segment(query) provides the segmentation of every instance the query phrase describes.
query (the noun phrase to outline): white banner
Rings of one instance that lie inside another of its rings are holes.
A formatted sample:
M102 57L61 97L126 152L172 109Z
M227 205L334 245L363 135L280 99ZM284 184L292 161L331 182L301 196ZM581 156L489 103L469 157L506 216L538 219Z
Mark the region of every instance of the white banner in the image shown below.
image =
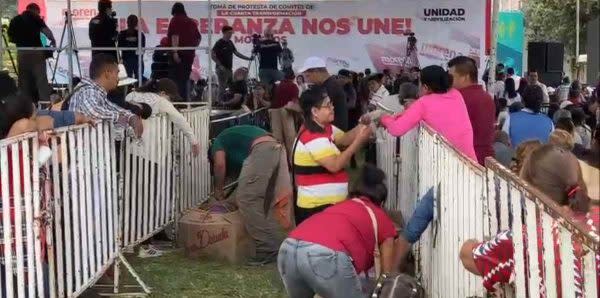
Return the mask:
M268 26L274 29L277 40L287 40L296 58L294 68L298 69L308 56L320 56L326 60L329 70L333 72L343 68L358 71L368 68L379 71L386 68L396 71L411 64L406 62L408 32L414 32L417 39L416 56L421 67L434 64L445 65L448 60L459 55L468 55L483 63L486 29L486 0L383 0L331 1L255 1L251 2L233 1L219 2L211 4L215 36L211 39L214 44L220 37L220 28L226 24L235 28L234 42L239 52L249 56L252 48L252 33L262 33ZM172 1L143 1L141 29L145 32L148 47L155 47L167 33ZM97 13L97 1L71 1L76 41L79 47L89 46L88 27L89 20ZM208 46L209 22L208 17L208 1L183 1L189 17L197 20L202 37L201 46ZM58 39L62 31L66 1L47 0L47 22ZM120 28L124 29L127 16L138 12L137 1L115 1L113 5L119 19ZM191 78L196 79L207 74L208 56L205 50L199 50ZM91 51L79 51L83 76L86 76ZM146 75L150 74L152 50L147 50L144 56ZM234 67L249 66L246 61L234 58ZM62 57L58 73L64 73L68 62Z

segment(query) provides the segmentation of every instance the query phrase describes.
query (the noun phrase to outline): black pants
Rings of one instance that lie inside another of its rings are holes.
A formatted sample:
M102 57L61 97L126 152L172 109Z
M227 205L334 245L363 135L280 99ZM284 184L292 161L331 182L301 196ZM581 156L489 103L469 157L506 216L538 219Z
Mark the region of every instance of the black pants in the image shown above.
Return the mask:
M182 97L184 101L188 101L189 97L189 84L193 61L188 61L182 60L181 63L175 63L171 58L169 65L169 78L174 81L177 85L180 96Z
M125 67L126 71L128 77L133 78L138 78L138 69L139 65L138 56L124 56L123 59L123 63ZM143 75L144 73L144 64L142 59L142 68L141 73L142 81L144 81Z
M331 206L332 206L332 204L329 204L321 206L314 208L304 208L298 207L296 204L295 211L295 216L296 226L300 225L303 221L307 219L313 215L318 213L322 211Z

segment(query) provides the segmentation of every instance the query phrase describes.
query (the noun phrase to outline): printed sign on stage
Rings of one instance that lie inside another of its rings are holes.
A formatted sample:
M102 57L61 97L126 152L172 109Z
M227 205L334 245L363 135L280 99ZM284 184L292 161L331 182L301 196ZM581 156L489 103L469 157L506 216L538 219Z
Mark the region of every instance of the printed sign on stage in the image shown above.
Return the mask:
M364 0L360 1L254 1L250 2L232 1L215 2L211 5L213 20L213 43L219 39L221 26L230 25L235 29L233 40L239 52L249 55L252 48L252 34L261 33L267 28L273 28L277 41L287 40L294 53L296 70L308 56L319 56L325 59L331 72L344 68L358 71L368 68L381 72L385 68L395 71L415 65L424 66L435 64L444 65L452 58L459 55L465 55L475 58L480 64L484 60L486 33L486 1L476 0L428 0L424 1L408 0ZM146 35L147 46L156 46L167 33L172 1L143 1L141 28ZM96 1L72 1L72 10L77 46L89 46L88 29L89 20L97 13ZM208 6L207 1L183 1L188 15L196 21L203 36L201 46L209 47L207 35L209 31ZM47 0L47 23L53 30L56 36L60 36L64 22L65 1ZM114 1L113 6L117 13L120 27L125 28L127 15L138 13L137 1ZM196 79L207 75L208 56L206 50L198 50L192 77ZM83 74L86 75L90 57L90 51L79 51ZM144 54L146 77L150 74L152 51L148 50ZM408 50L408 35L412 31L417 39L414 52ZM59 64L58 73L66 72L67 59L61 58L63 62ZM235 58L234 67L247 66L248 62Z

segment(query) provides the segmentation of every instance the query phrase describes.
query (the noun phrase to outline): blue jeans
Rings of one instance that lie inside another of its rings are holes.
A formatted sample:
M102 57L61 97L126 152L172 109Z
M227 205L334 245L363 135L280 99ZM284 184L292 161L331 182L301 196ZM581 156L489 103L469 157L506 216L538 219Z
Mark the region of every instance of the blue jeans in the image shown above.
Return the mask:
M403 237L410 243L412 244L418 241L423 233L427 228L427 227L432 220L434 215L434 197L433 188L430 188L428 191L418 203L411 217L402 233Z
M287 238L282 244L279 251L278 260L278 269L289 297L294 298L312 298L316 293L322 297L333 298L342 298L365 297L361 284L353 265L352 260L346 253L334 251L326 247L314 243L298 240L291 238Z

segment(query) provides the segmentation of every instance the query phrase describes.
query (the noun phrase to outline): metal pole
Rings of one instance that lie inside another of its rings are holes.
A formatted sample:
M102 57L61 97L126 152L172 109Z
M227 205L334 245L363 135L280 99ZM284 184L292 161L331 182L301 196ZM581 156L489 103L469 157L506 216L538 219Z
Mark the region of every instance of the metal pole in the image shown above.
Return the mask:
M490 66L488 78L488 91L491 86L495 81L497 59L496 55L497 49L497 33L499 13L499 0L493 0L492 23L491 41L490 62Z
M70 34L68 34L69 38L68 39L67 51L68 63L68 84L69 92L73 92L73 56L72 58L73 52L73 40L74 36ZM72 16L71 12L72 12L71 0L67 0L67 28L72 28Z
M4 34L1 16L0 18L0 71L4 70L4 53L5 47L3 39Z
M142 42L142 30L141 32L142 26L141 27L142 17L142 4L141 0L137 0L138 6L138 29L137 27L138 32L137 53L138 65L137 74L138 86L142 87L142 79L143 75L142 71L143 67L143 54L141 42Z
M579 66L578 59L580 52L580 0L576 0L576 30L575 61L575 67L576 71L575 75L575 79L578 79L579 73Z
M212 63L212 39L213 29L212 6L212 1L208 0L208 22L209 26L208 39L208 67L207 72L208 80L207 78L208 88L208 109L211 110L212 108Z

